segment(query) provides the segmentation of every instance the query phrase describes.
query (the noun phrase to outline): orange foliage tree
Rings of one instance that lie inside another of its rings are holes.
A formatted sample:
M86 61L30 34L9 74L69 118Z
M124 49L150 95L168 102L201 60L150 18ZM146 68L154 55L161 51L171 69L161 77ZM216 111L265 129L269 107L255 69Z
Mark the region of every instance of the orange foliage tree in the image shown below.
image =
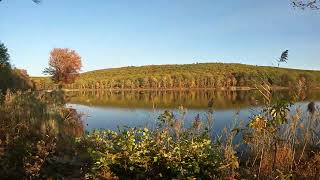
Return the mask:
M50 53L49 63L49 67L44 70L44 73L52 76L52 80L60 85L65 84L69 84L74 82L76 77L78 76L82 66L81 59L80 55L75 51L67 48L54 48Z

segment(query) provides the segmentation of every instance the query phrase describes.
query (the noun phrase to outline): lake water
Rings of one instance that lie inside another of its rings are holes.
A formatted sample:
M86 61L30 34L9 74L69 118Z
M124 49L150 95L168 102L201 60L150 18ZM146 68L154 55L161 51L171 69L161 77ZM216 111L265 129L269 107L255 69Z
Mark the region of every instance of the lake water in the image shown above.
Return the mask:
M216 132L220 132L224 127L229 126L235 122L246 122L253 115L259 113L259 108L263 103L263 99L259 92L255 91L226 91L201 90L197 91L117 91L85 91L68 93L70 100L68 106L75 108L79 112L83 114L83 119L86 126L86 130L90 131L96 129L105 128L115 130L119 127L125 126L134 127L142 127L147 126L152 128L156 126L157 120L160 114L167 110L173 111L176 117L182 116L178 108L182 106L186 109L186 113L184 117L185 122L185 126L190 126L192 121L198 114L203 120L207 119L208 111L208 104L211 100L213 104L213 114L214 124L213 128ZM320 105L320 91L312 91L307 93L305 92L295 95L297 101L291 109L295 109L296 107L300 107L305 110L309 102L313 101ZM287 91L277 91L273 93L273 99L286 99L294 94Z

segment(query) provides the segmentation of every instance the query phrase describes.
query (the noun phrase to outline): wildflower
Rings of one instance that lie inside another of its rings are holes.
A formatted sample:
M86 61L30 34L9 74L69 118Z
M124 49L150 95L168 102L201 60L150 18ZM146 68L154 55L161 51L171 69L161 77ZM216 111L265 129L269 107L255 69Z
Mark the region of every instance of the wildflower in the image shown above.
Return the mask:
M255 129L260 132L261 131L267 127L267 120L266 120L261 116L256 116L251 122L250 124L249 124L251 128Z

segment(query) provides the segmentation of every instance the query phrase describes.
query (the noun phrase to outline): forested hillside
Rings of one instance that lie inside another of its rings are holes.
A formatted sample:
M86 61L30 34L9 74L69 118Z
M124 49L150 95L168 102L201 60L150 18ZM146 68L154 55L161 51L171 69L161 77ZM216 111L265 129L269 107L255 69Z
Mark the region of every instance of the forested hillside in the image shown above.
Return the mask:
M211 63L199 63L195 64L175 65L153 65L137 67L127 67L98 70L82 73L75 83L66 86L65 88L72 89L172 89L195 88L212 88L225 89L237 87L254 87L254 85L262 80L266 80L274 86L283 87L297 87L301 88L314 87L320 85L320 71L302 70L271 67L258 66L239 64ZM48 89L52 88L52 84L48 78L34 77L33 79L39 89Z

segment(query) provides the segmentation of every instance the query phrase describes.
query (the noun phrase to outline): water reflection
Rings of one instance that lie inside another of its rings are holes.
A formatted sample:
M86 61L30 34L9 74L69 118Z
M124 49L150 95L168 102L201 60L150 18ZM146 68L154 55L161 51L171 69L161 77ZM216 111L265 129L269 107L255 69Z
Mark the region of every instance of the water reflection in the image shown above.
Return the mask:
M95 128L106 128L115 130L119 126L125 125L130 127L141 126L149 126L154 127L158 116L166 109L173 110L177 115L179 112L177 108L182 105L187 109L187 114L185 118L186 125L190 125L196 115L200 114L201 118L205 119L208 108L208 102L212 99L214 111L215 129L219 130L227 124L231 124L233 120L237 119L243 121L247 121L250 116L258 110L263 101L262 96L256 91L208 91L201 90L197 91L87 91L71 92L68 94L70 98L70 106L87 115L84 119L87 125L87 130L91 130ZM277 91L273 93L273 99L286 99L294 96L299 103L296 103L304 107L307 102L320 100L320 91L315 91L305 92L301 94L287 91Z

